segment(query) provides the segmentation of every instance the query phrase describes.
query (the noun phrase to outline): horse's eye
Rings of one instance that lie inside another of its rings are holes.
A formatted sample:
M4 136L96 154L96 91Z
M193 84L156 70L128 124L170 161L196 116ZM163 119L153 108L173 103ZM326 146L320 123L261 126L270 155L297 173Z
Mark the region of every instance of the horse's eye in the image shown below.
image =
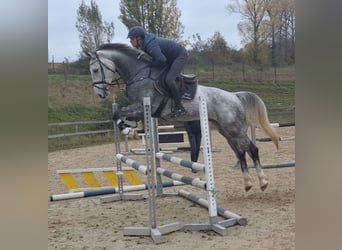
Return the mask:
M96 73L100 70L97 68L93 70L93 73Z

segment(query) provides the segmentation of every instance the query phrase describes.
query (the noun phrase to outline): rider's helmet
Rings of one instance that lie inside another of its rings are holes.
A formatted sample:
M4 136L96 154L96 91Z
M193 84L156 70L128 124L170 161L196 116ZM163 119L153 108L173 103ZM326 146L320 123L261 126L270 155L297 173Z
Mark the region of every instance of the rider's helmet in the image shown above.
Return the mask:
M146 33L144 29L142 27L138 26L135 26L131 28L128 33L127 38L137 37L141 37L144 38Z

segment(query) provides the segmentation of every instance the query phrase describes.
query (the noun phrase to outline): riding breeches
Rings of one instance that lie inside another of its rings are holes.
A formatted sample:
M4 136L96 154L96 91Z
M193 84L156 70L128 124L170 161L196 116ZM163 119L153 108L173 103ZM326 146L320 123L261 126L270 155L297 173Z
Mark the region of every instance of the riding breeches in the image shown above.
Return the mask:
M179 57L176 57L171 65L167 74L166 77L165 81L168 87L172 88L172 84L174 86L176 78L179 76L182 71L188 60L188 52L184 49L183 49L178 56Z

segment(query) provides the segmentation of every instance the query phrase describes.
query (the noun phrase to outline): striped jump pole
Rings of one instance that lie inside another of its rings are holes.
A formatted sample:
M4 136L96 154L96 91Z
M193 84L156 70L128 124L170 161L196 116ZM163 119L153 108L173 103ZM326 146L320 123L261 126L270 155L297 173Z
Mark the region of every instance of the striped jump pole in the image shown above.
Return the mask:
M195 162L194 162L187 160L182 159L174 156L171 156L161 152L156 153L156 155L157 158L165 160L179 165L185 167L192 169L192 170L201 171L205 172L205 166L206 165Z
M144 174L145 175L147 175L147 167L144 165L142 165L135 161L121 154L117 154L116 156L118 160L119 160L130 166L136 170Z
M205 190L207 185L205 181L202 181L198 178L194 178L181 175L165 169L158 167L157 169L157 173L170 178L174 180L180 181L186 184L187 184L198 187Z
M181 189L180 189L178 193L181 196L203 207L208 209L208 201L200 197L185 190ZM232 212L221 207L217 206L217 213L221 216L225 218L230 219L232 218L236 220L236 222L240 224L241 225L245 225L247 224L247 220L239 215L236 214ZM234 223L235 225L235 220Z
M49 198L50 201L54 201L72 199L88 197L95 196L119 193L119 189L114 187L112 188L102 188L90 190L85 190L87 191L68 193L51 195ZM149 185L145 184L140 184L142 185L137 185L123 186L123 191L126 192L138 191L143 190L147 190ZM184 183L183 182L175 181L169 181L167 182L163 182L162 185L164 188L175 186L184 185Z
M162 168L157 168L157 173L158 173L174 180L180 181L186 184L192 185L203 189L206 189L206 182L202 181L199 178L195 178L184 176ZM136 162L137 161L132 160L121 154L117 154L117 158L128 165L132 167L138 171L145 174L146 176L147 171L147 167Z

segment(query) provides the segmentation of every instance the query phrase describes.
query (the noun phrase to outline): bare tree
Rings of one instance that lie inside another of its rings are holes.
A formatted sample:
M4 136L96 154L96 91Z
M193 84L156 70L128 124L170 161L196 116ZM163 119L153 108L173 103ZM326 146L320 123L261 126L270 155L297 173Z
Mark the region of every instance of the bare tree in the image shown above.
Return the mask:
M242 21L238 25L239 31L243 38L243 42L247 45L245 49L249 50L247 54L251 56L251 61L256 64L259 65L263 63L267 57L267 51L265 51L268 34L267 26L265 22L265 17L267 8L268 0L229 0L232 2L225 7L231 13L239 13L242 17Z
M279 28L279 36L280 52L282 56L283 61L286 63L293 63L295 58L294 59L295 43L295 13L294 0L281 0L280 3L280 15L281 25Z
M237 13L241 15L243 19L238 25L238 28L245 44L245 55L253 62L258 65L261 65L266 62L271 58L271 64L275 67L281 64L293 64L295 60L295 15L294 0L230 0L230 3L226 7L229 13Z
M102 43L110 42L114 35L114 23L102 22L102 16L98 7L98 6L94 0L91 1L90 6L86 5L83 0L79 7L77 13L77 18L76 27L79 33L80 44L82 51L86 51L89 52L99 47Z

